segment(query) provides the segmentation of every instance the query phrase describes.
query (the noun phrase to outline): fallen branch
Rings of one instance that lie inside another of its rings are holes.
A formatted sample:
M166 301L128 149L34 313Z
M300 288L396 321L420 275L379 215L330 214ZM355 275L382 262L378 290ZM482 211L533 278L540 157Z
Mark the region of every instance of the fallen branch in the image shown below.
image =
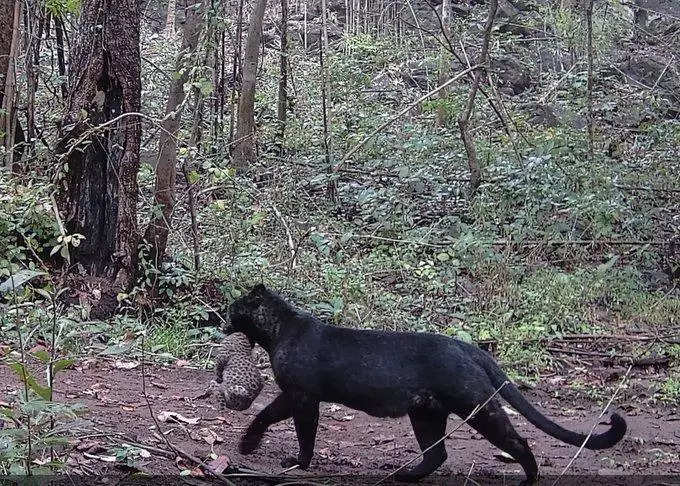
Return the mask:
M146 368L144 356L142 355L141 365L142 381L142 393L151 416L159 436L162 438L167 446L178 455L187 460L199 466L207 474L215 478L228 486L235 486L235 484L223 475L216 472L211 469L210 466L198 458L188 453L171 443L162 429L157 419L147 393L146 390ZM142 352L144 352L144 339L142 342Z
M516 241L505 239L483 241L479 243L493 246L510 245L514 245L522 247L543 246L568 246L573 245L577 246L600 245L623 246L627 245L632 246L642 246L646 245L655 246L662 246L668 243L666 240L619 240L603 239L581 240L528 240ZM365 239L372 239L380 241L414 245L437 248L450 247L456 241L424 242L413 240L407 240L364 234L366 235L352 235L352 238ZM337 233L329 233L333 235L340 236L343 234Z

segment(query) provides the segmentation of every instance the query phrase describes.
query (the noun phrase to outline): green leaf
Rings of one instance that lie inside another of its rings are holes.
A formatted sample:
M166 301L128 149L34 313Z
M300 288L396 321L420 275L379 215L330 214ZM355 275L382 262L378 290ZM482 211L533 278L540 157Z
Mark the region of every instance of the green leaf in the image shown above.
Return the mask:
M13 410L12 410L8 408L0 408L0 415L2 415L11 419L11 418L15 418L16 415Z
M129 345L123 344L117 344L108 347L101 352L102 355L117 355L125 353L130 350L129 349Z
M619 259L619 255L614 255L609 261L598 266L597 270L602 273L612 269L613 267Z
M70 256L68 247L65 243L61 248L60 253L61 256L68 262L70 262Z
M53 374L56 375L57 373L62 371L70 367L74 364L75 360L71 359L60 359L55 362L53 366Z
M467 332L461 329L458 329L455 334L456 338L460 340L468 343L472 343L473 341L472 336Z
M47 401L51 400L51 388L43 386L39 383L31 373L27 370L23 364L16 362L9 364L10 369L15 372L21 381L27 384L30 389L43 399Z
M33 353L32 353L34 357L35 357L43 363L47 363L50 361L50 357L49 353L45 350L40 350Z
M37 276L46 275L45 272L30 270L20 270L11 277L4 282L0 284L0 293L4 293L9 292L13 290L18 290L21 286Z
M189 182L190 184L194 184L198 182L200 179L200 174L196 171L191 171L189 174Z

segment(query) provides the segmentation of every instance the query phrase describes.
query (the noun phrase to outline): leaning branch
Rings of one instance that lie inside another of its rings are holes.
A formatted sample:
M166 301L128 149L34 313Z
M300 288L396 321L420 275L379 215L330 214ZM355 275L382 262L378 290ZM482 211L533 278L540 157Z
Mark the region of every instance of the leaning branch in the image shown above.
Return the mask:
M477 92L479 89L483 68L487 64L488 58L488 51L493 23L498 7L498 0L490 0L488 17L485 26L484 37L482 47L467 104L462 116L458 119L458 125L468 158L468 163L471 174L469 189L469 195L472 199L478 189L481 182L481 168L478 160L474 141L468 130L469 122Z
M461 72L446 82L422 96L377 128L346 154L333 168L334 173L340 169L340 168L347 160L384 129L400 118L409 111L422 102L458 80L459 79L474 70L479 66L475 65Z

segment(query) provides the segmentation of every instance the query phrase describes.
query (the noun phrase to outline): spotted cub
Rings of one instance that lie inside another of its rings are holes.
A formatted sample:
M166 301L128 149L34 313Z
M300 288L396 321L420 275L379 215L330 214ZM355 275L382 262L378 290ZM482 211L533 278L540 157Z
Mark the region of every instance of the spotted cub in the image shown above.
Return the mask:
M239 411L247 409L261 392L263 385L262 377L252 358L252 347L247 337L242 333L235 333L225 337L215 364L215 378L211 386L216 395L221 407Z

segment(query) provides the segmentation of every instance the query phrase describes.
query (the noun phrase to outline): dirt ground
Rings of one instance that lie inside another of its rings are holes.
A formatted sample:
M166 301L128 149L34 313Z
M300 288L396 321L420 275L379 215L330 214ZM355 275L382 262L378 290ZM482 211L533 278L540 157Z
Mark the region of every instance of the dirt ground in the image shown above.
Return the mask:
M155 415L170 412L181 414L179 421L167 420L159 424L169 440L184 451L209 463L226 465L249 469L274 474L282 472L279 461L287 455L298 453L292 420L272 426L259 450L250 456L240 456L236 449L238 438L253 416L275 397L277 388L270 376L263 392L250 409L244 412L220 411L212 400L199 398L212 376L210 372L193 369L187 366L162 367L147 365L147 395ZM166 446L154 433L156 429L142 391L142 367L137 363L87 359L76 368L59 376L56 397L58 401L84 404L88 410L75 432L69 470L77 474L99 474L122 470L119 462L110 462L120 444L132 441L161 448ZM373 484L416 456L419 451L407 419L379 419L336 405L322 403L320 425L314 457L310 471L289 471L284 478L328 483ZM601 451L583 451L568 470L574 484L680 484L680 410L671 407L651 408L640 406L638 388L644 389L645 377L638 374L617 401L617 408L625 415L629 425L627 437L613 449ZM449 460L427 484L464 484L468 476L481 484L513 484L521 472L519 465L503 462L496 456L499 452L464 424L446 442ZM544 380L544 384L525 392L531 401L546 414L568 428L586 431L599 415L602 405L577 398L553 376ZM578 450L574 447L563 444L537 430L518 414L511 417L521 435L527 438L536 456L543 477L558 476ZM134 464L136 470L155 475L179 475L181 470L192 470L199 477L202 472L185 461L178 461L152 453L150 457L139 458ZM6 366L0 366L0 399L11 403L19 383ZM659 482L643 482L638 475L665 475ZM452 415L448 430L455 428L461 421ZM602 476L597 482L591 475ZM563 478L559 484L570 484Z

